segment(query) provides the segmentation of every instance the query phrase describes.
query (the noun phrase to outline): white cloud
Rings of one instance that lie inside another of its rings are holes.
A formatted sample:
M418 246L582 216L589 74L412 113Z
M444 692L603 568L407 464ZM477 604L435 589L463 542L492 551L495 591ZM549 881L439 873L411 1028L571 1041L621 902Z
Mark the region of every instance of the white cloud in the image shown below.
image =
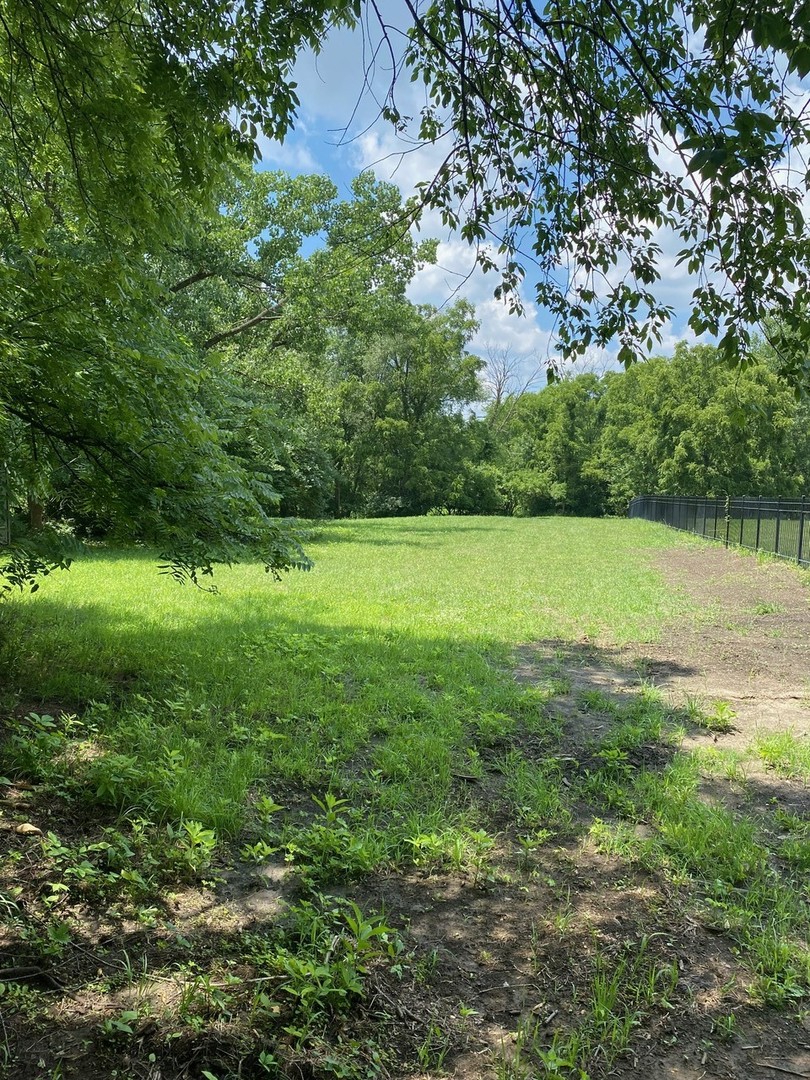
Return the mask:
M295 131L282 143L260 135L257 141L263 170L279 169L294 173L323 173L328 171L315 157L309 144L310 140L305 131Z

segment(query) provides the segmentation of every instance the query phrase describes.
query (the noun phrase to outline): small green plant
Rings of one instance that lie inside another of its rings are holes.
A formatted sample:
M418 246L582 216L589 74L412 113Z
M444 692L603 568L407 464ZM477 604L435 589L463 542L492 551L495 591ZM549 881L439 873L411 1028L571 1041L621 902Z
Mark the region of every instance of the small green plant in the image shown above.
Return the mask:
M731 732L734 728L734 722L737 718L737 714L729 702L724 700L713 701L711 710L706 714L705 721L705 725L709 730L720 733L726 733Z
M108 1037L118 1037L122 1035L133 1035L134 1031L133 1024L140 1019L140 1013L136 1010L126 1010L113 1017L107 1017L99 1024L99 1028L102 1034Z
M521 870L527 871L533 867L535 853L554 835L550 829L539 829L531 833L518 835L517 840L519 849L518 862Z
M289 830L283 844L285 860L298 870L302 883L312 888L321 887L328 882L355 878L369 872L382 856L384 844L378 831L360 826L360 812L351 809L348 800L336 798L330 791L322 800L313 796L313 800L323 813L322 819L317 819L303 829Z
M452 1041L448 1033L442 1030L437 1023L431 1021L426 1035L422 1043L417 1049L417 1056L420 1066L423 1071L442 1069L446 1058L452 1047Z
M687 693L684 698L684 703L683 710L686 717L689 721L700 726L704 726L706 719L706 704L704 699L700 696L695 694Z
M446 841L444 837L434 832L429 833L421 833L405 838L405 842L413 851L412 859L415 866L425 866L439 863L443 858L446 846Z
M435 978L439 969L440 957L438 949L432 948L422 953L411 961L411 971L415 982L420 985L429 985Z
M315 901L304 901L290 909L288 937L283 946L270 950L262 961L270 965L280 973L279 991L292 1000L302 1034L324 1018L345 1010L364 993L364 978L372 962L383 961L396 966L402 951L402 943L396 931L388 925L382 915L365 915L356 904L318 894Z
M587 711L607 713L613 713L616 707L615 702L602 691L598 690L582 690L576 694L577 703L583 710Z
M780 614L784 609L779 603L772 601L758 601L751 610L753 614L757 615Z
M264 863L279 850L272 846L262 839L252 844L245 844L240 851L240 856L245 862Z
M629 769L627 752L618 746L608 746L598 751L596 756L601 762L601 769L608 775L614 777L627 776Z
M719 1039L724 1042L729 1042L733 1040L736 1032L736 1018L733 1012L714 1018L712 1022L712 1033Z
M794 779L810 780L810 740L788 730L758 737L754 747L762 761L781 776Z
M256 806L256 811L261 820L266 823L270 821L272 817L284 809L282 805L278 803L271 797L267 795L262 795L257 799Z
M178 827L167 826L167 834L174 842L174 849L179 863L194 876L198 875L210 866L217 843L216 833L211 829L205 827L201 822L192 820L183 820Z
M278 1059L269 1051L261 1051L258 1056L258 1063L263 1072L274 1077L278 1073L280 1066Z

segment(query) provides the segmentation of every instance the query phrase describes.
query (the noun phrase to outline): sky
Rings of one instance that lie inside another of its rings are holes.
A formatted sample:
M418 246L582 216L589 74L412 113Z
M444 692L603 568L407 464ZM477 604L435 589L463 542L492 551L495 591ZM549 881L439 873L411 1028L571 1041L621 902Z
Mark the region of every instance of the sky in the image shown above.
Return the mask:
M282 144L260 140L261 168L284 169L293 173L324 172L333 178L342 195L349 196L351 179L364 169L373 169L378 178L397 184L406 198L420 180L429 179L444 154L440 146L413 146L401 141L387 122L379 118L379 106L391 77L391 61L381 54L374 60L374 43L369 32L341 30L328 36L318 57L306 52L298 60L294 75L301 104L295 129ZM522 295L526 314L514 315L492 295L498 280L494 274L486 275L475 266L474 252L463 239L448 232L435 215L426 215L421 222L421 236L439 239L437 263L418 272L409 289L410 300L441 307L462 296L474 304L481 328L469 348L480 355L505 351L519 362L520 380L535 389L545 385L548 360L555 357L553 327L549 314L534 303L529 275ZM670 354L678 341L699 341L687 327L690 299L696 281L675 261L681 243L676 236L663 234L656 237L662 249L662 278L656 293L676 313L655 353ZM407 73L397 81L397 103L402 112L418 115L420 105L418 84L411 84ZM575 367L599 372L616 368L616 348L589 352ZM390 16L395 0L387 0L382 10Z

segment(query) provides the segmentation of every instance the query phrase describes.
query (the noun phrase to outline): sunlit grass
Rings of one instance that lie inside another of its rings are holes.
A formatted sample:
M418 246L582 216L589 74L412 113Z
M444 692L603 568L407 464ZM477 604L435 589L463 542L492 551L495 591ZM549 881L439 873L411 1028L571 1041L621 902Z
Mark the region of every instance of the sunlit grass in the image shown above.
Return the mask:
M681 605L643 554L673 542L673 534L644 522L613 521L432 518L341 523L319 527L308 546L316 565L310 574L292 573L275 585L258 565L219 570L216 595L178 584L159 573L149 553L104 553L78 559L69 573L48 579L39 593L8 606L3 661L17 703L84 710L94 701L93 722L105 747L150 767L149 782L131 783L121 775L120 801L140 799L167 816L194 816L231 831L239 826L250 785L296 783L318 790L372 777L385 783L377 802L389 811L431 813L447 802L453 763L464 759L468 746L504 736L516 722L537 722L545 695L516 685L503 669L518 642L591 638L609 641L645 640ZM180 755L181 768L160 768L173 755Z

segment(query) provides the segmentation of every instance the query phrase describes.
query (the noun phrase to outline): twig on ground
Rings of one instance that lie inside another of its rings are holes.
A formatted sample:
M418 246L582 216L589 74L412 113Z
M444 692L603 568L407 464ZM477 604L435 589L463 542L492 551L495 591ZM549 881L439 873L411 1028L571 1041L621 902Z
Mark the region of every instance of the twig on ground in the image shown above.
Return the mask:
M754 1060L753 1064L759 1067L770 1069L782 1073L797 1077L806 1078L810 1078L810 1073L797 1071L791 1068Z

